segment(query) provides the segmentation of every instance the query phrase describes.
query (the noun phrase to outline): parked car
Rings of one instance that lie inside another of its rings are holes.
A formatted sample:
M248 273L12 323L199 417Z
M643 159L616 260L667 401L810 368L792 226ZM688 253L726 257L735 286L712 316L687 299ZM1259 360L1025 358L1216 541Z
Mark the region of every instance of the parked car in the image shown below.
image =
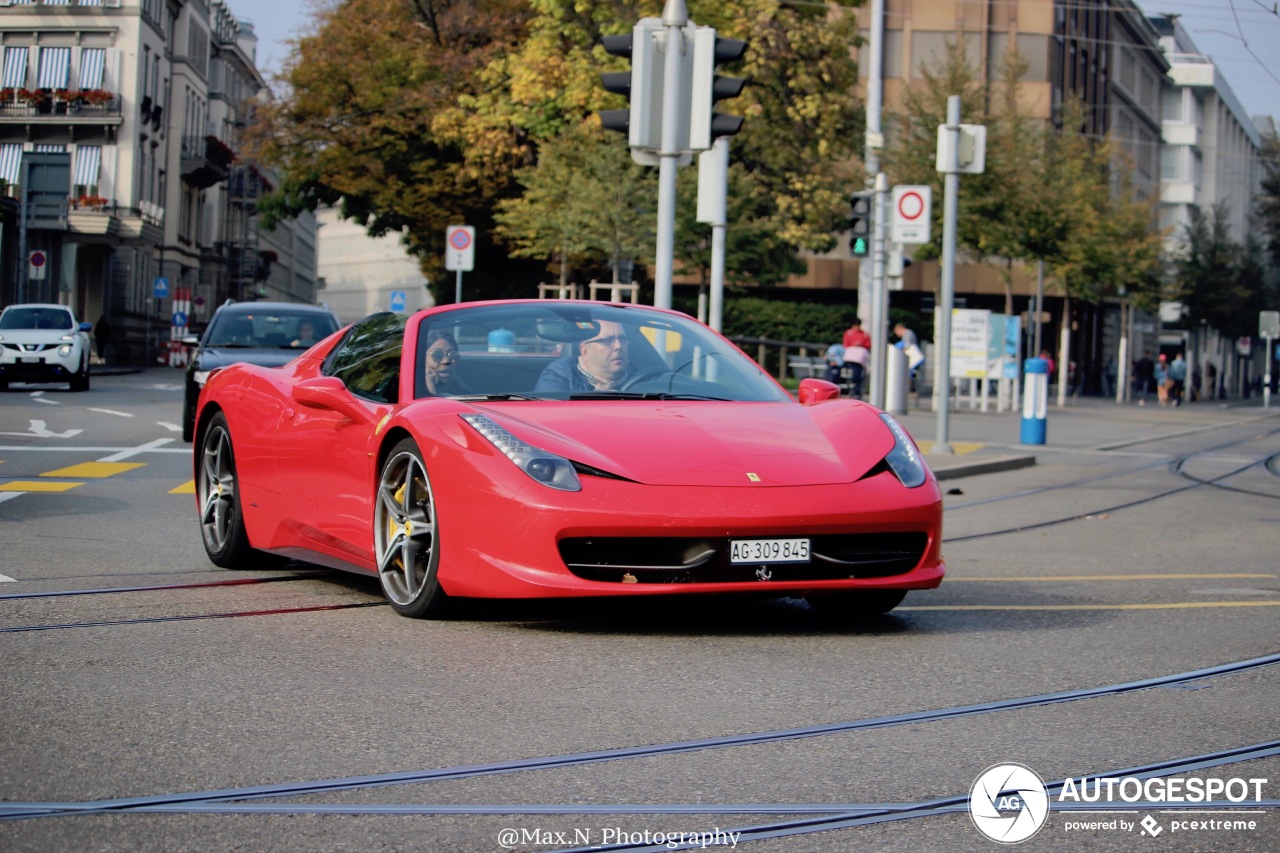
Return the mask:
M797 400L733 344L685 314L643 306L567 300L524 300L441 306L406 316L384 312L359 321L280 370L239 363L211 375L200 398L193 456L197 513L204 546L213 564L231 569L265 568L289 557L377 577L394 611L409 617L439 616L456 598L616 597L730 593L805 597L817 608L849 616L891 611L910 590L934 588L943 580L941 493L918 448L895 419L818 378L802 379Z
M68 382L72 391L87 391L90 386L91 349L89 336L92 326L87 322L78 322L71 307L49 303L12 304L0 312L0 390L6 390L11 381L38 382Z
M327 307L292 303L228 301L217 309L202 335L188 335L181 340L184 345L194 348L186 370L182 427L184 441L192 441L198 396L211 371L240 361L265 367L281 367L339 328L339 320Z

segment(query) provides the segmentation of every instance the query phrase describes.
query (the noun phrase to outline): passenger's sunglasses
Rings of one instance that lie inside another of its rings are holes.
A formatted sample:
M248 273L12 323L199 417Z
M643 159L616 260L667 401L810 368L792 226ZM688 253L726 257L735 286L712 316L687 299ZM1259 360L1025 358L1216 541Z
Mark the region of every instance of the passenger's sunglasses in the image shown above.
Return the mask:
M601 344L611 348L616 343L624 346L628 344L628 338L624 335L613 335L589 340L585 343L592 344Z
M458 352L454 350L449 350L442 348L434 348L428 351L428 355L431 361L438 364L445 361L452 362L456 362L459 356Z

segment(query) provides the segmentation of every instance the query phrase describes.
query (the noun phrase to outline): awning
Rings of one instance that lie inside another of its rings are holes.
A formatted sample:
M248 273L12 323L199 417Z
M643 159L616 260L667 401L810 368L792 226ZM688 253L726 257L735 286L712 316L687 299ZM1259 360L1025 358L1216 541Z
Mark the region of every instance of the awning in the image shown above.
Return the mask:
M103 85L105 58L105 48L89 48L81 48L80 57L79 83L81 89L100 89Z
M57 89L68 87L71 47L41 47L39 56L38 77L38 88L50 88Z
M0 177L10 185L15 185L19 184L21 162L23 147L21 143L0 144Z
M26 83L28 60L28 47L6 47L4 54L3 87L8 88L24 88Z
M78 145L76 151L76 157L73 184L78 186L93 187L99 184L99 171L101 159L101 146L91 145Z

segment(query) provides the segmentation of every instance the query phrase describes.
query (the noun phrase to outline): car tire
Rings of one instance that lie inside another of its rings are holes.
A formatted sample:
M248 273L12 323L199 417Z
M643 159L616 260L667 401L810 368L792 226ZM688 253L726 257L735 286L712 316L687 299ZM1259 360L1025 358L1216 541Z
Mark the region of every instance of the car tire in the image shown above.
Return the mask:
M188 443L192 442L194 438L194 403L188 402L189 390L184 396L182 426L182 440Z
M448 609L448 597L439 584L438 573L440 554L435 500L421 451L412 439L404 439L392 448L381 468L376 488L374 514L375 558L384 595L397 613L414 618L440 617Z
M225 417L220 411L211 421L202 438L199 451L199 471L196 484L202 539L209 558L214 564L224 568L251 568L250 561L258 553L250 545L245 527L238 487L238 480L230 431Z
M901 603L907 594L907 590L878 589L873 590L845 591L810 595L805 597L812 609L828 617L850 617L855 618L877 616L889 613Z
M90 386L90 367L87 354L79 370L70 378L70 390L74 392L81 392L89 390Z

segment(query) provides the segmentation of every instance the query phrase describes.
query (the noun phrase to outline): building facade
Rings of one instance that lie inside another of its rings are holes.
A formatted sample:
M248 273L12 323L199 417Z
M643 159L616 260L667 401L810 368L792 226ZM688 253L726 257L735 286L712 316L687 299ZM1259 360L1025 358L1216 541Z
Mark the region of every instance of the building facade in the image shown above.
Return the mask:
M255 65L256 40L251 25L237 21L219 0L0 0L0 45L3 79L0 89L0 180L8 197L0 239L0 301L57 301L70 305L86 321L107 315L114 328L113 360L139 364L169 359L171 339L207 318L225 298L274 298L315 302L315 223L310 217L288 223L269 235L258 227L257 206L270 178L240 159L242 133L257 98L266 96L266 84ZM38 270L30 263L34 251L49 260Z

